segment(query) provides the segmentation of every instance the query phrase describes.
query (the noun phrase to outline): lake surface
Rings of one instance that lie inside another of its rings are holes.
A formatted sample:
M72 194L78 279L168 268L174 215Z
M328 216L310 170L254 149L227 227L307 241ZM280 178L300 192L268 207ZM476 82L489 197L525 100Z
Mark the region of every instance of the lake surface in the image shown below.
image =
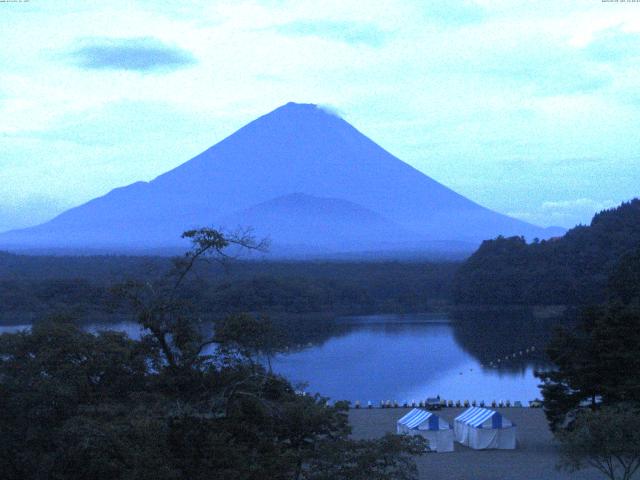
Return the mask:
M335 400L360 401L363 405L370 401L377 405L381 400L418 401L438 395L445 399L477 401L507 400L524 402L541 397L533 371L542 367L539 356L526 349L537 344L537 353L543 349L542 340L547 336L536 333L541 329L547 333L549 327L537 325L530 320L509 320L507 324L502 320L475 318L471 321L452 323L447 315L394 315L343 318L335 322L335 329L323 338L275 357L272 362L274 370L290 379L294 383L307 382L305 390L311 393L318 392ZM141 334L138 326L130 321L109 325L110 329L122 331L135 338ZM94 332L106 328L103 324L90 324L87 329ZM23 326L0 327L0 333L29 327Z
M527 361L526 354L517 355L517 365L512 363L503 368L493 368L481 365L481 361L463 348L456 336L454 327L445 316L422 320L414 316L394 317L373 317L350 324L339 334L323 342L293 353L276 356L272 368L294 382L308 381L307 392L319 392L333 399L359 400L363 404L370 401L377 405L381 400L416 401L438 395L445 399L477 401L508 400L525 402L541 396L538 387L539 381L533 374L537 364L534 360ZM504 352L504 344L494 356L504 358L499 352ZM520 346L514 344L513 352L520 352Z

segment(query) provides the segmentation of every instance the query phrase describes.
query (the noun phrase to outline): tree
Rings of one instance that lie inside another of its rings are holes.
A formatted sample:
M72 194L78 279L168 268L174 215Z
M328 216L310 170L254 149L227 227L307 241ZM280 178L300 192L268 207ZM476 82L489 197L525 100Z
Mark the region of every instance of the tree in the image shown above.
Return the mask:
M554 337L547 347L546 351L555 368L535 373L543 381L541 388L544 400L545 414L553 432L563 427L569 414L586 402L595 408L597 399L601 394L601 377L598 357L600 351L594 340L594 330L598 312L592 311L584 314L580 326L572 332L566 329L559 329Z
M634 304L636 307L640 307L640 248L633 253L628 254L622 257L616 269L611 276L609 280L610 293L613 301L616 301L626 305Z
M305 480L411 480L417 477L417 468L412 456L423 454L426 450L426 444L424 438L417 436L401 436L389 434L377 440L370 440L327 442L323 442L318 445L317 454L311 461L310 465L304 477Z
M148 375L147 357L139 344L118 333L107 332L94 335L84 332L63 318L34 325L31 331L0 335L0 467L5 479L60 478L70 479L91 478L98 480L114 477L112 473L126 463L130 447L119 434L122 418L132 414L131 398L146 390Z
M618 306L612 306L605 308L593 308L585 312L580 327L574 331L560 330L547 347L547 355L554 364L555 368L535 374L544 381L541 387L544 399L544 408L552 430L560 429L576 410L588 405L593 410L600 404L611 405L621 402L630 402L640 405L640 312L634 309Z
M551 427L561 444L561 465L574 472L588 466L596 468L611 480L629 480L640 467L640 339L640 311L638 307L640 268L639 255L630 255L622 259L610 278L609 304L584 310L580 327L572 331L560 330L548 346L547 354L555 365L553 370L536 373L543 381L542 388L545 412Z
M246 314L238 314L229 316L216 324L215 333L212 341L219 345L220 353L229 358L240 358L248 361L253 365L259 364L260 357L265 357L270 373L272 356L285 347L284 335L272 324L268 318L256 317Z
M581 305L600 304L607 300L608 275L625 256L637 250L640 243L640 199L634 199L613 209L600 212L594 216L589 226L580 225L570 230L564 236L527 244L522 237L498 238L486 241L465 261L457 272L453 287L454 301L460 304L492 304L496 305L515 304L529 305L546 304ZM637 269L634 285L627 293L633 295L633 287L639 293Z
M190 240L193 246L184 256L175 258L172 269L163 277L155 282L128 282L115 288L118 294L128 299L137 315L138 321L146 332L144 340L156 350L163 363L170 368L187 370L199 363L206 362L208 357L201 355L206 348L216 342L211 332L205 332L203 323L189 317L188 304L181 295L181 290L188 276L200 261L205 261L209 258L224 262L231 257L225 252L230 246L242 250L251 250L264 251L268 244L264 241L259 242L247 232L231 235L226 235L214 229L203 228L184 232L182 237Z
M561 465L573 472L580 470L588 466L594 467L611 480L630 480L640 467L640 417L637 410L637 406L621 406L617 407L605 407L599 410L581 413L575 421L571 429L565 431L558 436L561 443Z
M337 478L351 478L343 472L358 471L359 478L386 479L414 479L416 470L411 456L424 451L424 443L392 437L364 442L350 440L345 403L330 405L324 397L298 395L288 381L265 368L256 356L273 353L279 339L268 322L244 314L226 319L212 331L193 318L180 292L189 274L208 253L225 257L224 249L232 243L217 231L205 229L184 234L195 242L192 251L175 264L173 272L155 283L125 285L122 290L130 300L146 333L139 342L113 332L89 334L65 318L35 325L31 331L0 335L0 468L3 480L81 480L145 480L274 479L291 480L320 479L318 472L331 468ZM251 247L255 244L245 238L235 244ZM207 349L215 344L215 352Z
M545 412L553 430L563 428L576 411L587 404L592 410L601 405L612 405L622 402L640 405L640 309L638 305L638 294L640 287L637 283L640 278L640 253L623 258L610 277L610 300L608 304L584 310L579 328L572 330L560 329L548 346L547 353L556 368L542 372L536 375L543 380L542 391L545 401Z

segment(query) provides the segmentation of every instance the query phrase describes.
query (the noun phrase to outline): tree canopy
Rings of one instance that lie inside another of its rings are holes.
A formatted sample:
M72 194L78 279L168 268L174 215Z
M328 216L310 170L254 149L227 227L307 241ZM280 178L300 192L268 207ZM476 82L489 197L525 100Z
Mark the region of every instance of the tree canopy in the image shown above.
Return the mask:
M609 301L604 305L584 310L581 326L576 330L560 329L548 347L547 352L555 367L536 374L543 380L542 388L545 412L552 429L561 443L561 464L573 472L590 465L612 480L631 478L640 466L640 254L634 253L622 257L610 278Z
M566 304L580 305L599 304L607 300L608 279L622 257L635 251L640 245L640 199L635 199L614 209L602 211L594 216L589 226L578 226L570 230L562 237L527 243L523 237L498 238L485 241L457 272L453 286L454 301L460 304Z
M561 447L561 460L564 467L571 471L578 471L586 466L590 466L598 470L611 480L630 480L640 467L640 416L635 406L606 407L592 412L585 412L577 418L572 429L564 431L559 436Z
M65 318L56 318L34 325L31 330L0 336L0 468L3 480L150 479L156 480L255 479L415 479L416 469L412 457L426 450L421 438L389 436L379 440L351 441L345 402L331 405L321 395L299 395L288 381L265 368L257 355L268 355L278 349L277 334L267 320L246 315L229 317L214 328L197 321L178 293L194 264L209 251L216 255L229 244L212 230L193 232L194 250L176 262L174 269L155 282L121 284L120 292L128 298L144 333L139 341L114 332L88 333ZM245 247L256 245L245 237Z
M547 346L547 355L556 367L536 374L543 380L542 390L548 418L553 429L560 427L567 422L567 416L583 405L587 404L594 409L598 404L613 405L622 402L640 403L640 251L623 256L609 279L609 301L604 305L584 309L580 325L575 329L560 328Z

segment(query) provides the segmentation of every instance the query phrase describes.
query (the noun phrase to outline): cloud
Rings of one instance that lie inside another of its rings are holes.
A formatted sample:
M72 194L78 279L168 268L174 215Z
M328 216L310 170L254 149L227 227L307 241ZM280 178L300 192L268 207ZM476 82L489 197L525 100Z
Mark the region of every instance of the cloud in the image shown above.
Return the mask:
M374 25L370 24L342 21L317 20L311 21L300 20L282 24L275 29L281 34L289 36L314 36L346 43L351 44L363 44L375 47L380 47L385 43L390 34L381 30Z
M591 211L598 211L613 207L617 203L610 200L606 201L598 201L588 198L579 198L577 199L558 201L549 201L543 202L542 207L543 210L558 211L568 211L583 210L587 209Z
M113 2L38 2L37 10L7 9L7 28L0 29L0 112L0 206L9 196L42 193L79 202L131 181L152 178L219 140L248 121L291 100L331 105L353 125L402 159L450 187L488 207L503 212L516 211L537 223L569 226L588 221L599 206L557 205L577 199L625 201L638 193L640 140L636 132L640 114L640 76L637 37L640 27L640 8L597 2L550 2L543 9L526 0L421 1L417 0L325 0L241 0L170 2L117 0Z
M73 51L71 55L77 65L84 69L129 70L142 72L165 71L180 69L197 63L195 57L189 52L173 46L167 45L154 38L148 37L141 38L95 38L83 41L85 44Z
M321 109L322 111L331 115L339 118L343 118L345 115L344 111L333 105L327 104L319 104L318 103L317 108Z
M595 60L606 63L614 63L632 57L638 57L640 54L640 33L630 33L624 32L617 28L610 28L600 33L585 49L586 53Z
M510 212L509 215L534 223L544 225L559 225L567 227L571 227L578 224L589 224L592 217L597 213L603 210L617 206L620 202L612 200L597 200L590 198L577 198L575 199L543 202L537 210L526 212Z
M478 4L468 1L461 1L459 0L454 2L450 1L446 2L425 2L425 14L428 19L436 23L447 25L467 25L482 22L486 17L484 9Z

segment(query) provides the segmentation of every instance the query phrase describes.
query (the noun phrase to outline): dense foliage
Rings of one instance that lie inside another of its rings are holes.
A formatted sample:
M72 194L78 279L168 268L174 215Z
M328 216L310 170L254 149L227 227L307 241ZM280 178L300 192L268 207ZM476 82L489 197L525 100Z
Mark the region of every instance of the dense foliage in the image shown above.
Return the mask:
M184 285L183 296L201 313L215 312L219 316L246 311L267 314L302 314L313 313L353 314L423 312L449 301L451 282L458 263L400 262L283 262L235 261L230 269L217 263L198 264ZM95 319L107 315L128 313L123 306L115 302L111 290L112 284L129 279L143 281L157 278L171 265L169 259L158 257L48 257L22 256L0 253L0 322L18 319L31 321L52 311L64 312L75 316Z
M547 353L556 368L536 374L543 380L542 389L546 416L562 447L562 464L573 471L590 465L611 479L630 479L640 467L640 440L638 418L640 411L640 248L637 252L624 256L610 278L609 301L604 305L584 310L580 328L559 330L547 348Z
M561 445L561 462L569 470L575 472L587 466L593 467L611 480L631 480L640 468L640 416L633 406L619 406L617 407L605 407L597 411L585 412L581 417L577 419L572 429L565 431L560 435Z
M567 232L563 237L527 244L523 237L499 238L483 242L480 248L459 268L454 281L453 292L454 300L460 304L569 304L578 305L599 304L606 300L608 278L621 258L640 246L640 200L635 199L614 209L604 211L595 215L590 226L579 226Z
M553 429L563 426L576 410L582 405L596 406L598 404L611 405L621 402L631 402L640 405L640 311L622 306L611 306L607 308L590 309L584 316L581 328L573 331L562 330L549 345L546 353L558 369L539 374L544 382L542 388L547 416Z
M37 324L30 333L0 335L0 470L4 480L59 479L238 479L300 479L415 478L415 465L409 455L422 453L424 447L418 439L386 437L378 441L350 441L345 404L330 406L321 397L299 396L285 380L268 372L235 349L233 343L221 343L229 348L226 354L193 363L180 362L171 366L149 336L144 342L133 341L118 333L89 334L71 324L59 321Z
M195 248L175 263L172 271L153 281L129 281L117 290L128 301L145 333L138 342L116 332L89 334L62 317L33 325L31 331L0 335L0 471L5 480L144 479L155 480L262 479L321 480L328 479L413 479L417 472L412 456L422 453L426 446L421 438L388 436L378 440L351 441L344 402L330 406L321 396L300 396L286 380L274 374L257 359L272 354L280 348L279 337L268 322L249 315L230 316L212 326L197 322L181 294L185 279L203 255L220 253L232 242L207 229L187 233ZM248 248L256 248L248 238L238 242Z
M610 279L610 300L604 306L592 307L584 310L579 328L559 329L547 348L547 355L557 368L537 374L543 381L542 390L545 400L545 409L552 429L557 429L566 425L583 404L595 408L599 405L612 405L623 402L640 406L640 248L636 253L623 257Z

